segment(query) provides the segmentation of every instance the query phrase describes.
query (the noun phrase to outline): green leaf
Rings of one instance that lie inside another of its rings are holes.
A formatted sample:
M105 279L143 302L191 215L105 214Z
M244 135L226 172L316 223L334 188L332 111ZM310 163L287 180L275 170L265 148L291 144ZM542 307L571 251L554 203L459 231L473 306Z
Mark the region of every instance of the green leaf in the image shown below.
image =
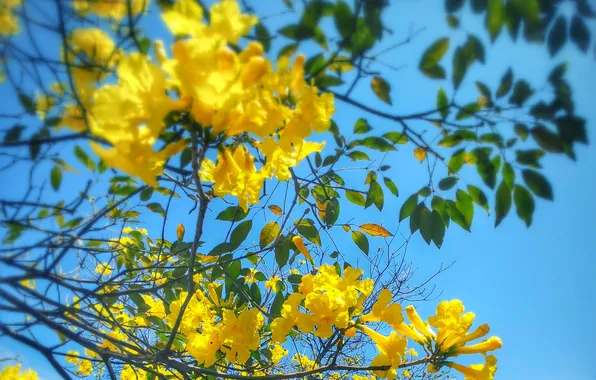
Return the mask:
M208 256L217 256L222 255L222 254L231 252L238 248L238 245L226 242L224 242L215 246L208 254Z
M476 163L477 171L481 178L488 187L492 189L496 186L496 180L497 170L492 162L488 160L481 160Z
M161 215L163 217L165 217L165 211L161 205L162 204L156 203L151 203L146 205L146 208L155 213L157 213Z
M359 206L364 206L366 202L364 196L360 193L355 191L347 190L346 189L346 194L345 192L346 197L350 202Z
M4 142L6 143L15 142L20 140L21 132L27 127L20 125L16 125L6 131L4 138Z
M451 176L449 177L444 178L439 182L439 186L438 184L440 190L445 191L449 190L454 187L457 183L459 179L456 177Z
M452 15L447 15L446 17L446 21L450 28L452 29L456 29L460 26L460 22L458 18L456 16Z
M415 193L408 198L402 206L400 210L399 216L399 220L400 222L412 214L412 213L415 209L418 203L418 195L419 194Z
M326 201L325 204L326 207L325 212L325 218L324 222L325 222L327 226L333 226L337 221L339 216L340 210L340 204L338 198L333 198Z
M397 197L399 197L399 192L397 186L390 178L386 177L384 177L384 183L385 185L391 192L393 194Z
M532 129L531 132L532 136L541 148L549 152L560 153L564 151L564 148L559 136L556 134L550 131L543 125L539 125Z
M534 92L527 81L523 80L518 80L514 86L513 93L509 99L509 102L516 105L521 106L527 101Z
M336 3L335 7L334 18L335 25L338 31L343 39L348 39L353 33L356 22L355 17L349 5L345 1L341 0Z
M419 224L419 229L422 236L426 243L430 246L433 236L433 231L434 219L431 212L425 207L420 209Z
M551 56L555 56L564 45L567 41L568 35L567 36L568 30L567 21L565 17L561 15L557 18L548 35L547 43L549 52Z
M224 211L220 212L216 218L217 220L228 221L232 222L233 221L239 221L243 219L247 216L248 213L241 208L237 206L231 206L227 208Z
M428 69L433 67L437 65L446 53L449 47L449 38L442 38L437 40L429 47L426 50L423 54L419 63L420 70Z
M560 117L555 120L556 126L560 136L562 140L568 143L572 143L577 142L587 144L588 140L586 132L586 120L580 117L567 115L567 116Z
M488 0L488 7L486 21L486 25L493 42L496 39L500 32L504 21L504 7L503 0Z
M465 149L459 149L453 154L448 163L448 174L450 175L458 172L462 168L465 163L466 158L466 154Z
M411 234L414 234L420 227L420 222L421 210L425 208L426 208L423 202L422 202L417 205L415 209L412 213L409 218L409 222L410 230Z
M446 227L442 215L437 211L432 211L432 240L435 244L437 248L441 248L444 240L445 232Z
M140 192L140 197L141 201L147 201L152 197L154 190L154 188L153 187L149 187Z
M503 180L510 188L514 188L515 178L515 173L511 164L507 163L505 163L502 170Z
M581 50L585 53L588 49L590 44L591 37L590 32L580 15L575 14L572 19L570 31L570 38L578 47Z
M531 193L524 187L520 185L515 185L514 190L514 203L515 203L518 216L525 222L528 228L532 223L533 215L535 208L535 204L534 199Z
M54 190L54 191L58 191L62 180L62 172L59 166L55 165L51 171L50 175L50 179L51 185Z
M421 69L422 72L428 77L432 79L443 79L446 77L446 73L444 68L440 65L436 65L431 67Z
M236 260L229 264L227 268L226 272L232 279L236 279L240 276L242 269L241 262L240 260Z
M145 37L144 37L139 40L139 51L146 56L151 46L151 42L149 38Z
M431 195L431 190L429 186L425 186L425 187L418 191L418 195L423 197L427 197Z
M301 221L297 221L296 224L298 232L305 237L310 241L316 245L321 246L321 241L318 229L315 226L315 222L311 219L302 219Z
M259 244L260 242L260 248L262 249L271 243L276 239L280 232L280 227L278 223L274 221L271 221L264 226L260 233Z
M373 204L376 206L379 211L382 211L384 203L384 196L383 191L381 187L377 181L371 181L370 185L366 200L365 207L367 207Z
M447 208L447 212L451 220L470 233L470 227L466 220L465 216L462 213L457 207L456 202L450 200L446 201Z
M388 132L383 134L383 138L384 138L390 141L395 144L405 144L408 142L408 138L404 133L392 131L393 132Z
M446 137L439 142L439 146L444 147L453 147L458 145L465 140L464 139L461 135L455 134L453 134Z
M89 170L94 171L96 167L95 163L87 154L82 148L77 145L74 149L74 153L77 158L82 163L86 166Z
M240 245L247 237L251 229L253 224L251 220L247 220L239 224L232 232L230 238L230 243L237 245Z
M395 151L396 149L395 147L382 138L374 136L364 138L363 140L355 140L350 144L354 146L360 145L364 146L368 148L377 150L381 152Z
M355 123L354 128L354 133L359 134L367 133L368 132L372 130L372 128L368 123L366 119L361 118Z
M267 52L268 52L270 48L271 44L271 39L272 39L269 31L264 24L263 24L259 22L255 27L255 34L257 41L259 41L263 47L266 53Z
M457 11L461 9L464 3L464 0L445 0L445 8L448 13L452 13Z
M281 57L285 56L289 56L293 55L298 48L299 44L300 43L292 43L285 46L281 49L280 50L278 54L278 59Z
M480 13L484 12L487 8L488 2L488 0L471 0L471 4L472 10L474 13Z
M462 47L458 47L453 55L453 66L452 81L456 90L459 87L465 76L470 63L467 57L466 49Z
M529 135L529 130L527 126L519 123L515 125L514 129L517 136L523 141L525 141L526 140L528 135Z
M345 84L343 80L337 77L328 75L320 75L315 78L315 85L319 88L324 88L340 86L340 85Z
M458 209L464 217L467 225L471 227L474 213L474 206L473 201L470 195L466 191L462 190L457 190L456 197L456 205Z
M496 217L495 224L495 228L499 225L508 213L512 205L512 201L511 188L503 181L499 186L496 193L495 212Z
M533 149L531 150L518 150L514 153L516 153L516 161L521 164L537 168L541 168L539 161L544 155L546 153L540 149Z
M348 154L348 157L353 161L361 160L365 160L369 161L370 159L370 158L366 153L359 151L353 151Z
M369 242L367 237L362 233L358 231L352 231L351 234L352 239L356 245L360 248L361 251L367 255L368 255L369 251Z
M34 115L36 111L36 105L32 98L19 91L18 94L18 98L22 106L28 114Z
M553 200L553 192L552 187L550 183L543 175L536 171L529 169L524 169L522 173L523 178L528 188L536 195L542 198L549 200Z
M479 81L476 81L475 84L480 94L489 100L489 103L492 99L492 94L490 89L483 83Z
M390 96L391 87L389 83L384 79L376 75L371 81L371 87L376 96L381 100L390 105L392 104Z
M290 39L294 40L299 41L311 38L314 36L314 29L305 25L301 24L291 24L293 25L288 25L279 30L278 33Z
M280 268L284 267L288 261L289 255L290 244L288 238L284 238L279 241L279 243L275 248L275 258L276 262Z
M439 111L443 119L446 119L449 114L449 101L447 96L443 88L441 87L438 92L437 95L437 108Z
M485 51L484 46L479 38L474 35L470 34L464 46L464 50L467 56L467 64L470 65L475 61L480 61L483 65L485 62Z
M511 89L513 82L513 72L511 68L509 68L502 78L498 89L496 93L497 98L500 98L507 94Z
M462 120L474 115L474 114L482 109L482 105L476 102L473 102L468 104L459 110L456 116L456 120Z
M277 293L271 305L269 312L270 315L275 318L281 316L281 312L283 304L285 301L285 299L282 292L278 292L280 293Z
M477 187L472 185L468 185L468 193L470 196L473 202L482 208L487 212L489 212L489 208L488 201L487 197L481 189Z

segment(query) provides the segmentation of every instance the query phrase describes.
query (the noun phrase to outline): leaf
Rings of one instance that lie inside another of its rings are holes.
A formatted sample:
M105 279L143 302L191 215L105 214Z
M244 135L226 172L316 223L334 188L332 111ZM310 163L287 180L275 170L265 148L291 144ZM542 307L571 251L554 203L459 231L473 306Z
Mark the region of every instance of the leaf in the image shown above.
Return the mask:
M453 134L446 137L439 142L439 146L444 147L453 147L459 145L462 141L463 143L464 139L461 135Z
M462 47L458 47L453 55L453 66L452 81L456 90L459 87L465 76L470 63L466 55L466 50Z
M515 173L511 164L509 163L505 163L502 170L503 180L510 188L513 188L515 181Z
M560 153L564 151L563 145L558 135L550 131L543 125L539 125L532 129L531 132L532 136L541 148L549 152Z
M279 216L283 214L283 212L281 208L279 206L275 205L270 205L268 207L272 213Z
M335 25L342 38L346 39L350 37L354 30L354 27L356 23L354 15L348 4L345 1L341 0L336 3L334 13L334 19Z
M82 148L77 145L74 149L74 153L77 158L82 163L86 166L89 170L94 171L96 167L95 163L87 154Z
M383 178L385 186L391 191L392 195L393 194L397 197L399 197L399 192L396 184L390 178L386 177Z
M513 82L513 73L511 68L509 68L502 78L498 89L496 93L496 98L500 98L507 94L511 89Z
M366 160L369 161L370 159L370 158L366 153L359 151L353 151L348 154L348 158L349 156L352 161L362 160Z
M393 236L388 230L381 226L373 223L367 223L359 226L360 229L364 232L371 236L389 237Z
M474 114L482 109L482 105L477 102L473 102L466 105L460 109L456 115L456 120L462 120L474 115Z
M466 191L462 190L458 190L456 194L456 205L458 209L464 217L467 225L471 227L474 213L474 206L473 201L470 195Z
M360 193L355 191L347 190L346 191L346 197L350 202L359 206L364 206L366 202L364 196Z
M567 32L568 27L566 18L562 15L557 18L548 35L547 43L549 52L551 56L555 56L564 45L566 42L568 37Z
M460 22L458 18L456 16L452 15L447 15L446 17L446 21L450 28L452 29L456 29L460 26Z
M371 81L371 87L376 96L387 104L391 105L392 103L390 96L391 87L390 87L389 83L379 76L375 76Z
M441 87L438 92L437 95L437 109L440 113L443 119L446 119L449 114L449 101L447 96L443 88Z
M426 149L419 147L417 147L414 151L414 157L418 159L420 162L421 163L425 160L427 156L427 152Z
M436 65L431 67L421 69L422 72L428 77L432 79L443 79L446 77L446 73L444 68L440 65Z
M519 123L515 125L514 129L517 136L524 142L529 134L529 130L527 126Z
M355 123L354 128L354 133L359 134L363 134L368 132L372 130L372 128L368 123L366 119L361 118Z
M423 54L419 63L419 68L423 71L427 69L431 68L437 65L446 53L449 47L449 38L442 38L435 41L432 45L427 48Z
M495 228L499 225L508 213L512 205L512 201L511 188L503 181L499 186L496 193L495 212L496 217L495 224Z
M435 244L437 248L441 248L444 240L445 232L446 227L442 215L437 211L432 211L432 240Z
M504 7L503 0L488 0L488 7L486 21L486 25L493 42L496 39L500 32L503 24L504 18Z
M321 241L318 229L315 226L315 222L311 219L302 219L301 221L297 221L296 224L298 232L305 237L310 241L316 245L321 246Z
M324 88L340 86L345 83L342 79L335 76L325 75L318 75L315 79L315 85L320 88Z
M369 243L367 237L362 233L358 231L352 231L351 234L352 239L356 245L360 248L360 250L367 255L368 255L369 251Z
M257 41L259 41L263 47L266 53L267 52L268 52L270 48L271 44L271 38L272 40L270 33L264 24L263 24L259 22L255 27L255 34Z
M525 222L528 228L532 223L533 215L535 208L535 204L534 199L531 193L524 187L520 185L515 185L514 190L514 203L515 203L518 216Z
M521 164L537 168L541 168L539 161L544 155L546 153L540 149L533 149L531 150L518 150L514 153L516 153L516 161Z
M262 249L271 243L276 239L280 232L280 227L278 223L273 221L266 224L263 228L260 233L259 244L260 242L260 248Z
M412 214L412 213L415 209L418 203L418 195L417 193L412 195L405 201L400 210L399 216L399 220L400 222Z
M543 175L536 171L529 169L524 169L522 173L523 178L528 188L536 195L542 198L549 200L553 200L553 192L552 187L550 183Z
M364 146L368 148L377 150L381 152L393 151L397 150L392 145L382 138L374 136L364 138L363 140L354 140L351 144Z
M325 201L325 216L324 221L327 226L333 226L337 221L339 216L340 210L340 204L338 198L333 198Z
M458 172L462 168L465 163L466 159L466 154L465 149L459 149L453 154L448 163L448 174L450 175Z
M277 293L272 303L270 308L269 313L272 317L277 317L281 316L281 312L283 304L285 300L284 296L282 292L278 292L280 293Z
M140 193L140 197L141 201L147 201L152 197L154 190L154 188L153 187L149 187L145 189Z
M578 47L581 50L585 53L589 49L590 41L591 37L590 32L582 18L579 15L575 14L572 19L570 31L570 38Z
M287 262L289 257L289 251L290 247L289 240L285 238L283 238L275 248L275 258L277 265L278 263L279 268L281 268L286 265Z
M454 222L467 231L470 232L470 227L467 223L465 217L457 207L456 202L449 200L447 201L446 202L447 208L447 212L452 221Z
M488 213L489 213L489 209L488 200L486 196L483 191L479 188L475 186L471 185L468 185L468 193L474 203L482 208Z
M165 217L165 211L161 205L162 204L156 203L151 203L146 205L146 208L155 213L157 213L161 215L163 217Z
M445 8L448 13L452 13L457 11L461 9L464 3L464 0L445 0Z
M587 144L588 140L586 132L586 120L582 118L575 116L570 116L568 115L557 118L555 121L557 129L562 140L569 143L577 142Z
M434 219L431 212L426 207L420 208L419 225L419 229L422 236L426 243L430 245L433 235L434 223Z
M488 160L481 160L476 163L477 171L481 178L488 187L492 189L496 186L496 180L497 170L492 162Z
M516 105L521 106L527 101L534 92L527 81L523 80L518 80L514 86L513 93L509 99L509 102Z
M239 221L243 219L247 216L248 213L241 208L237 206L231 206L227 208L224 211L220 212L216 218L217 220L228 221L232 222L233 221Z
M479 81L476 81L475 84L477 88L481 95L488 99L490 103L492 96L490 89L483 83Z
M426 207L425 206L423 202L422 202L417 205L415 209L410 216L409 221L410 231L412 235L419 229L420 225L420 220L421 210Z
M4 140L2 140L6 143L15 142L20 140L21 132L27 127L20 125L16 125L7 130L4 136Z
M55 165L51 171L50 175L50 179L51 185L54 190L54 191L58 191L62 180L62 171L59 166Z
M438 184L440 190L445 191L449 190L455 186L459 179L456 177L451 176L449 177L444 178L439 182L439 186Z
M395 144L406 144L408 141L408 137L404 133L391 131L393 132L388 132L383 134L383 138L384 138L390 141Z
M253 225L252 220L248 220L239 224L232 232L230 238L230 243L236 245L240 245L247 237Z
M368 207L373 204L376 206L379 211L382 211L384 204L384 196L383 191L381 187L377 181L372 181L370 184L369 190L366 198L365 207Z

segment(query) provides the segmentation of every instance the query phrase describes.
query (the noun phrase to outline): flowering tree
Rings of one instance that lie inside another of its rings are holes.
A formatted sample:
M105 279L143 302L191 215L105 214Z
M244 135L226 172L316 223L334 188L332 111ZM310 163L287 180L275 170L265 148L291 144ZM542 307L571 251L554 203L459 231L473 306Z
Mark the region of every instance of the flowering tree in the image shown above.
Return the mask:
M587 142L584 119L574 114L572 92L564 77L566 65L557 65L545 80L543 92L508 69L495 89L466 75L469 67L484 63L487 53L481 38L473 34L452 51L450 78L437 91L436 104L402 115L392 109L391 73L398 69L382 59L385 54L415 41L420 29L401 40L392 35L386 15L389 3L381 0L279 2L285 24L274 34L246 1L222 0L209 5L193 0L0 0L2 80L9 107L0 117L4 128L2 171L17 176L12 193L0 200L3 228L0 287L1 333L40 352L63 378L92 376L124 379L381 378L442 378L455 369L469 379L493 379L500 341L457 300L437 302L436 314L422 318L411 303L429 296L424 287L413 283L405 255L406 244L418 231L426 243L440 248L451 225L470 231L475 207L493 212L497 226L512 210L530 227L537 197L553 200L552 188L540 170L544 154L565 154L575 159L574 144ZM518 0L470 1L473 12L486 18L486 31L493 41L506 32L546 46L554 56L568 39L585 53L591 43L586 21L594 15L587 1L578 1L571 23L558 13L558 1ZM386 227L373 221L384 210L385 197L399 197L398 182L388 176L397 146L412 153L428 170L428 180L418 192L405 197L398 215L391 214ZM448 77L444 57L451 48L448 35L425 48L412 73L440 81ZM446 0L447 23L456 30L464 0ZM360 115L353 125L338 125L333 115L347 108ZM16 365L2 369L3 378L38 378ZM479 92L472 100L456 96L461 85L474 82ZM364 84L371 97L357 100L353 91ZM369 118L383 119L388 127L372 129ZM182 212L194 216L192 225L179 223ZM474 355L476 364L464 365L463 355ZM165 24L168 35L156 35Z

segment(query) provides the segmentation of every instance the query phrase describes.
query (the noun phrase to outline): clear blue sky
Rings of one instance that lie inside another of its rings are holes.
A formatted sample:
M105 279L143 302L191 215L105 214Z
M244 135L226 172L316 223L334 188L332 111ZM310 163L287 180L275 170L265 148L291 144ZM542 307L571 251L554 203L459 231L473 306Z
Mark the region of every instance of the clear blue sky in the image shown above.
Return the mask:
M471 234L452 224L441 250L427 246L418 234L409 245L408 257L419 270L416 278L421 279L441 266L455 261L455 265L436 279L437 288L443 292L439 299L459 298L476 315L479 322L488 322L494 334L502 338L505 346L498 352L499 366L498 379L566 379L583 380L596 379L596 370L592 364L596 351L596 333L590 323L596 310L596 249L593 244L596 233L596 151L593 146L577 148L578 162L573 162L562 156L544 159L545 173L552 182L555 193L555 203L538 200L533 226L528 230L512 211L498 229L493 228L494 221L477 208ZM477 34L488 44L487 36L478 17L464 12L461 29L454 31L447 28L442 2L438 0L398 1L384 17L394 32L393 39L402 40L411 29L426 28L413 42L387 55L385 61L397 66L408 65L403 69L387 76L392 86L393 107L378 105L388 111L401 114L424 110L433 106L438 88L442 85L450 96L452 92L450 82L423 80L416 67L421 52L438 37L450 36L454 47L466 39L466 31ZM566 60L570 63L568 73L578 113L588 120L588 136L593 141L596 108L592 105L596 83L596 66L593 57L580 55L574 47L568 46L551 62L544 46L527 45L520 41L514 46L506 36L487 49L487 66L476 65L470 70L457 98L461 102L473 99L478 95L472 81L479 79L494 87L508 66L513 66L517 77L523 77L538 86L555 63ZM390 156L392 168L388 175L398 183L401 196L399 200L387 195L382 221L390 230L397 228L397 213L406 196L421 188L427 180L425 168L416 161L410 147ZM0 339L0 357L13 353L21 354L24 364L40 372L42 378L50 380L57 377L39 355L15 343ZM348 131L361 113L338 102L338 111L335 120ZM273 14L284 7L280 1L252 1L259 15ZM353 94L356 99L374 102L367 83L363 81ZM372 117L367 117L376 132L399 128ZM145 22L156 35L164 35L162 23L153 17ZM433 300L420 307L425 315L432 312L438 300ZM264 22L273 30L279 26L282 18L271 18ZM187 226L192 225L192 219L182 210L178 219ZM477 184L477 175L470 171L466 178ZM285 43L277 39L274 44L273 52ZM146 226L149 230L157 228L156 219ZM177 222L167 226L172 237ZM4 188L0 192L4 196L16 190ZM5 90L0 86L0 94L4 98ZM379 216L370 211L371 219ZM78 181L65 176L65 181ZM351 244L345 248L355 250Z

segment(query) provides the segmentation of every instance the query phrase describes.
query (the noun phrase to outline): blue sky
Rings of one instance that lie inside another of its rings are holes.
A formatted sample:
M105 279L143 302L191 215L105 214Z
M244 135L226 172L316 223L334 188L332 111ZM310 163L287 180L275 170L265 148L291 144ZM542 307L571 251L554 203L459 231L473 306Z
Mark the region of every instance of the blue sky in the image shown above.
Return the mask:
M549 157L543 160L546 175L552 182L555 194L555 203L538 200L533 225L528 230L512 211L499 228L494 229L494 220L476 208L471 234L452 224L441 250L427 246L418 234L408 245L408 258L418 270L415 279L422 280L445 264L456 263L435 280L439 299L461 298L468 310L475 312L479 323L489 322L492 333L502 338L504 346L498 353L499 365L498 379L596 379L596 370L591 363L596 353L596 332L591 328L596 302L593 292L596 287L596 251L594 245L596 202L596 150L591 146L577 148L578 162L573 162L563 156ZM452 47L465 42L467 32L476 33L489 47L487 36L478 17L465 12L461 14L462 28L452 32L446 25L443 8L439 0L397 1L385 16L385 21L394 30L393 39L402 40L410 30L426 28L414 41L387 55L385 60L395 66L406 65L404 69L386 75L392 86L393 106L386 106L376 101L365 80L354 90L354 98L377 105L380 109L399 114L426 110L433 106L438 88L442 85L450 96L453 91L449 81L423 80L416 67L421 52L438 37L447 36L452 39ZM552 62L544 46L527 45L522 42L512 45L507 35L487 49L487 66L474 65L456 98L462 103L476 98L477 93L472 81L480 79L494 88L507 68L513 65L517 77L523 77L538 86L553 65L564 60L569 62L568 78L574 90L577 113L588 120L588 136L592 140L596 110L591 103L596 82L596 67L593 57L579 54L575 47L567 45ZM390 156L388 163L392 165L389 175L399 185L401 197L397 199L387 195L383 215L368 210L364 215L394 231L398 227L397 212L407 196L421 188L427 180L425 164L419 164L412 155L410 146ZM0 339L0 357L13 353L20 354L25 365L39 371L44 379L56 378L40 356L13 342ZM342 129L350 130L362 113L338 102L336 120ZM254 1L257 14L268 15L284 8L280 1ZM187 216L186 203L175 200L182 210L176 221L167 226L172 237L178 220L190 227L194 216ZM382 120L366 116L376 132L400 129ZM165 32L160 21L152 16L144 22L157 36ZM420 305L421 314L428 315L436 306L438 299ZM288 18L268 18L265 23L273 30ZM479 184L478 176L471 170L464 175L471 183ZM157 219L150 219L146 226L149 230L158 228ZM288 41L277 39L273 45L273 52ZM4 197L18 190L4 188L0 191ZM350 241L340 247L354 251ZM218 236L215 226L206 236ZM65 177L65 181L79 182L77 178ZM408 230L407 220L400 230ZM421 130L435 127L420 125ZM312 47L306 46L302 51L309 52ZM0 96L7 93L0 86Z

